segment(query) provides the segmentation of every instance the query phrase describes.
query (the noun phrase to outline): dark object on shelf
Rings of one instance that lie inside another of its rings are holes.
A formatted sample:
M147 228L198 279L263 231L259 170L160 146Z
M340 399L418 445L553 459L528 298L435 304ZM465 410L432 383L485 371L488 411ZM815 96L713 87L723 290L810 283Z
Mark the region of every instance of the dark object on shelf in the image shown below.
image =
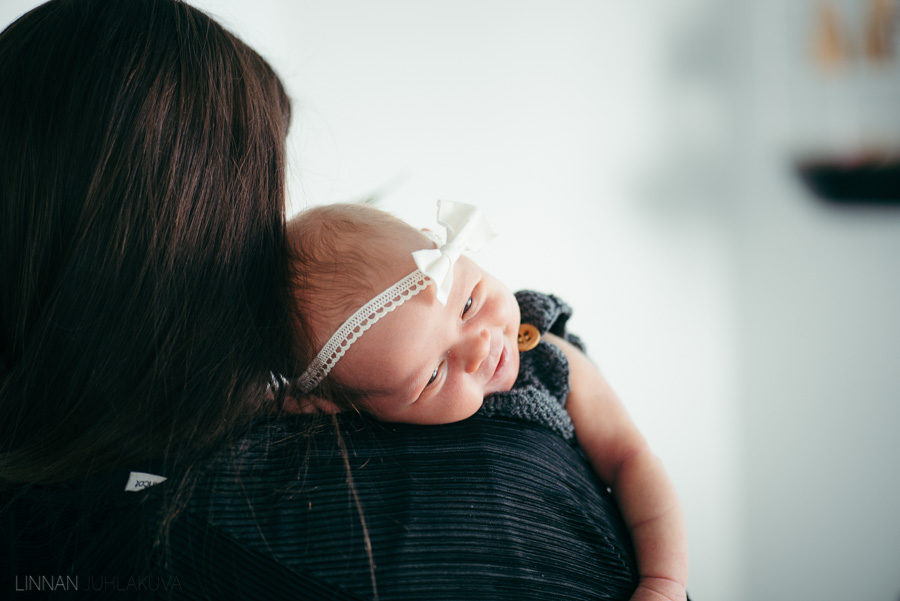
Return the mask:
M812 160L798 163L796 167L799 175L806 185L821 199L838 204L853 205L900 206L900 159L823 160Z

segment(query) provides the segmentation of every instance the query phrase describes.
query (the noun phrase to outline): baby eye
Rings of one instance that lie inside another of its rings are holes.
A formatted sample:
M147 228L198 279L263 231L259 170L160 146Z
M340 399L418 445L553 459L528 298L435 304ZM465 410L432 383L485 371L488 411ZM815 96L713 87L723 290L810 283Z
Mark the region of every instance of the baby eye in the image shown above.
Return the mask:
M471 296L467 299L461 316L463 316L464 317L471 307L473 302L473 300Z
M429 386L436 380L439 373L440 366L436 367L438 368L435 368L427 384L426 383L426 388Z

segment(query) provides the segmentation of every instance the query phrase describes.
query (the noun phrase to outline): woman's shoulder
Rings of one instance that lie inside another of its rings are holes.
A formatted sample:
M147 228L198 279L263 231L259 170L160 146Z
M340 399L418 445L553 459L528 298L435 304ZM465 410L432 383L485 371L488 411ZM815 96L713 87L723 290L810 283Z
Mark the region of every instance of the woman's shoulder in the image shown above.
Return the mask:
M304 479L291 485L297 489L309 488L310 478L346 482L345 470L349 467L356 483L364 483L371 477L379 479L407 477L413 473L418 480L449 480L477 475L512 482L524 479L540 484L595 488L605 496L605 487L599 486L589 464L578 449L540 425L509 419L476 415L456 423L428 426L379 422L364 415L340 414L336 416L287 416L256 421L232 444L217 454L206 469L205 481L218 490L240 480L240 488L244 491L250 478L262 488L283 480L290 481L301 473ZM547 483L534 477L543 472L553 476ZM515 472L504 471L503 466L515 466ZM200 496L212 496L201 491Z
M190 510L244 546L271 556L279 563L364 596L371 596L370 558L376 566L376 583L383 598L410 595L422 598L502 598L507 593L523 599L554 598L584 598L584 590L627 594L633 587L635 574L630 545L616 506L579 451L543 427L511 419L474 417L454 424L427 426L377 423L363 417L343 415L336 419L282 418L255 423L230 451L219 456L193 495Z

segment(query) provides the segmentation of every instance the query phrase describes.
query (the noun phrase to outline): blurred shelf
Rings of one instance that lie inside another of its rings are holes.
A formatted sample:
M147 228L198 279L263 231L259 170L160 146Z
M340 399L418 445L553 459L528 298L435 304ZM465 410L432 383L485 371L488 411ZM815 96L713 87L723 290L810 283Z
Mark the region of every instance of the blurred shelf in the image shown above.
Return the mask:
M900 158L896 157L885 159L866 157L820 158L798 161L795 168L800 178L811 191L822 200L835 204L869 206L900 206Z

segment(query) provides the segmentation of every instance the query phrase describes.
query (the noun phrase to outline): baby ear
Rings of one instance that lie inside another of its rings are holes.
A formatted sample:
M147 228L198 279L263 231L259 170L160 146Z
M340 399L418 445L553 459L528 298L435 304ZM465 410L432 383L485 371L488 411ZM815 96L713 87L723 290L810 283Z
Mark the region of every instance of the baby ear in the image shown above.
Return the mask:
M330 401L311 395L307 395L298 400L291 396L286 397L283 406L283 411L290 414L307 414L318 413L333 414L340 413L341 409L337 405Z

